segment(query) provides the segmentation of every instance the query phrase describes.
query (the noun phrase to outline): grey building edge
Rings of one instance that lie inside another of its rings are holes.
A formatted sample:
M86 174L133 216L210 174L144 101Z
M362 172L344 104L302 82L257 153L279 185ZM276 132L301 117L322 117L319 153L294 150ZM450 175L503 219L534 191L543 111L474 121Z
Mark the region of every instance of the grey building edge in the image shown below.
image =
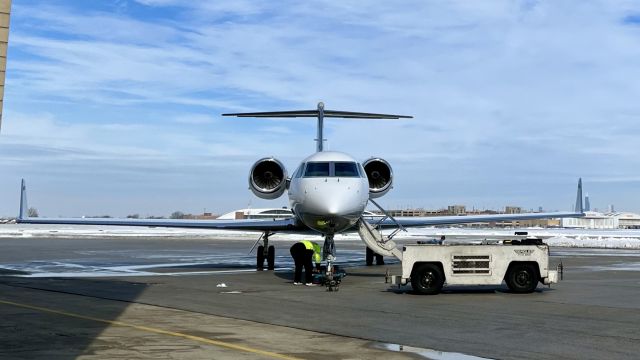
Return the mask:
M0 18L3 20L0 24L0 133L2 128L2 124L4 99L6 72L7 57L8 41L10 25L10 20L11 0L0 0Z

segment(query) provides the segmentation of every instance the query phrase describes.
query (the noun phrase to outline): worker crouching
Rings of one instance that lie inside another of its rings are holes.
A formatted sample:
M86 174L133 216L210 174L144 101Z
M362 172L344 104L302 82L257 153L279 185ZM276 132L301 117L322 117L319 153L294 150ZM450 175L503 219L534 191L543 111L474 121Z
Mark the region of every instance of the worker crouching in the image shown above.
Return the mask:
M308 286L314 286L312 279L314 270L312 260L316 265L315 271L320 271L321 253L321 247L316 243L308 240L304 240L294 244L290 249L290 252L295 264L294 279L294 285L302 285L302 269L304 266L305 274L305 284Z

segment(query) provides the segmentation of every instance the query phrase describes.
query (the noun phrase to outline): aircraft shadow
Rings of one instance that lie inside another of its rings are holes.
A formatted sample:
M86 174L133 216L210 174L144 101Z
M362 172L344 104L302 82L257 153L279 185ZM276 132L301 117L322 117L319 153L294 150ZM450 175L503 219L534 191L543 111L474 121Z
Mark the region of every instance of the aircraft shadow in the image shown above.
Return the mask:
M517 294L512 292L505 286L498 287L492 286L452 286L443 288L439 295L469 294L507 294L516 296L529 295L531 294ZM382 292L389 292L397 294L405 294L422 295L413 291L410 285L399 287L393 285ZM540 293L540 294L552 291L556 289L539 286L533 293Z
M92 353L96 347L103 348L109 345L109 340L97 339L111 324L96 320L116 321L125 312L130 302L134 302L147 288L147 284L103 279L51 278L28 278L9 276L0 276L0 317L2 321L0 328L0 359L73 359ZM93 319L80 318L66 315L60 312L88 317ZM106 301L102 299L111 299L119 301Z
M277 277L284 280L291 282L293 282L294 278L294 272L292 271L274 271L273 274ZM304 276L304 271L303 273L303 278Z

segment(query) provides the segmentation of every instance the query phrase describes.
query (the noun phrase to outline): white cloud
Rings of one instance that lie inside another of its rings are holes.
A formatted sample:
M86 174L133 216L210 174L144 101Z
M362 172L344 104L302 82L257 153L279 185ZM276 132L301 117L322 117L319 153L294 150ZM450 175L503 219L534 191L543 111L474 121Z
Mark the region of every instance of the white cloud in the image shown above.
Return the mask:
M326 121L330 149L349 151L360 159L377 154L395 163L399 182L388 201L446 205L466 183L465 198L496 205L518 200L511 196L516 188L540 190L544 195L533 206L562 201L547 187L571 186L577 176L596 177L605 172L615 178L633 178L640 162L635 155L640 149L634 135L638 133L640 78L640 27L623 23L635 5L607 2L422 2L396 3L330 2L197 2L173 0L139 0L158 13L144 14L65 8L52 5L16 4L13 13L6 100L5 145L51 150L43 159L64 157L89 161L101 158L118 159L106 166L120 162L146 165L157 161L167 168L187 163L209 166L207 159L241 158L250 165L252 156L282 155L293 168L299 151L313 150L314 122L301 120L289 121L218 119L219 112L311 108L321 99L332 109L413 114L414 120L391 122ZM640 201L621 192L610 201L635 205ZM20 151L12 153L12 164L20 160ZM46 168L46 161L33 163Z
M178 123L192 125L201 125L212 124L218 121L214 117L210 115L200 114L189 114L185 115L179 115L173 120Z

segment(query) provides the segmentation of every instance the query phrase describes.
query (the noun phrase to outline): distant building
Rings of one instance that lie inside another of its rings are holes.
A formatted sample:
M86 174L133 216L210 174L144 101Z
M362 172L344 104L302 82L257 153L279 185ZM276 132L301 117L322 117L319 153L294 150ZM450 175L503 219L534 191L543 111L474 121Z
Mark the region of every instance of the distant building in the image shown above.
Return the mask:
M562 227L567 228L597 229L614 229L619 227L619 222L617 217L610 215L596 212L592 211L587 212L585 211L586 216L579 218L562 218L561 223Z
M584 202L584 211L591 211L590 201L589 196L590 195L586 194Z
M220 216L218 214L214 214L210 212L205 212L201 215L194 215L194 217L193 218L197 220L211 220L216 219Z
M462 215L466 214L466 207L463 205L452 205L448 206L448 213L451 215Z
M640 214L631 213L627 212L622 212L615 215L618 219L618 224L619 228L628 229L640 229Z
M450 215L446 209L432 210L427 210L420 208L418 209L399 209L387 210L387 213L394 217L418 217L439 216L443 216ZM379 211L373 211L378 214L383 214Z
M518 214L522 213L522 209L521 207L511 206L506 206L505 209L505 214Z
M2 111L5 86L5 81L7 58L7 54L9 31L10 20L11 0L0 0L0 128L2 123Z
M561 222L560 219L524 219L522 220L507 220L495 223L492 223L492 227L520 228L533 228L531 227L540 228L556 228L561 226Z

